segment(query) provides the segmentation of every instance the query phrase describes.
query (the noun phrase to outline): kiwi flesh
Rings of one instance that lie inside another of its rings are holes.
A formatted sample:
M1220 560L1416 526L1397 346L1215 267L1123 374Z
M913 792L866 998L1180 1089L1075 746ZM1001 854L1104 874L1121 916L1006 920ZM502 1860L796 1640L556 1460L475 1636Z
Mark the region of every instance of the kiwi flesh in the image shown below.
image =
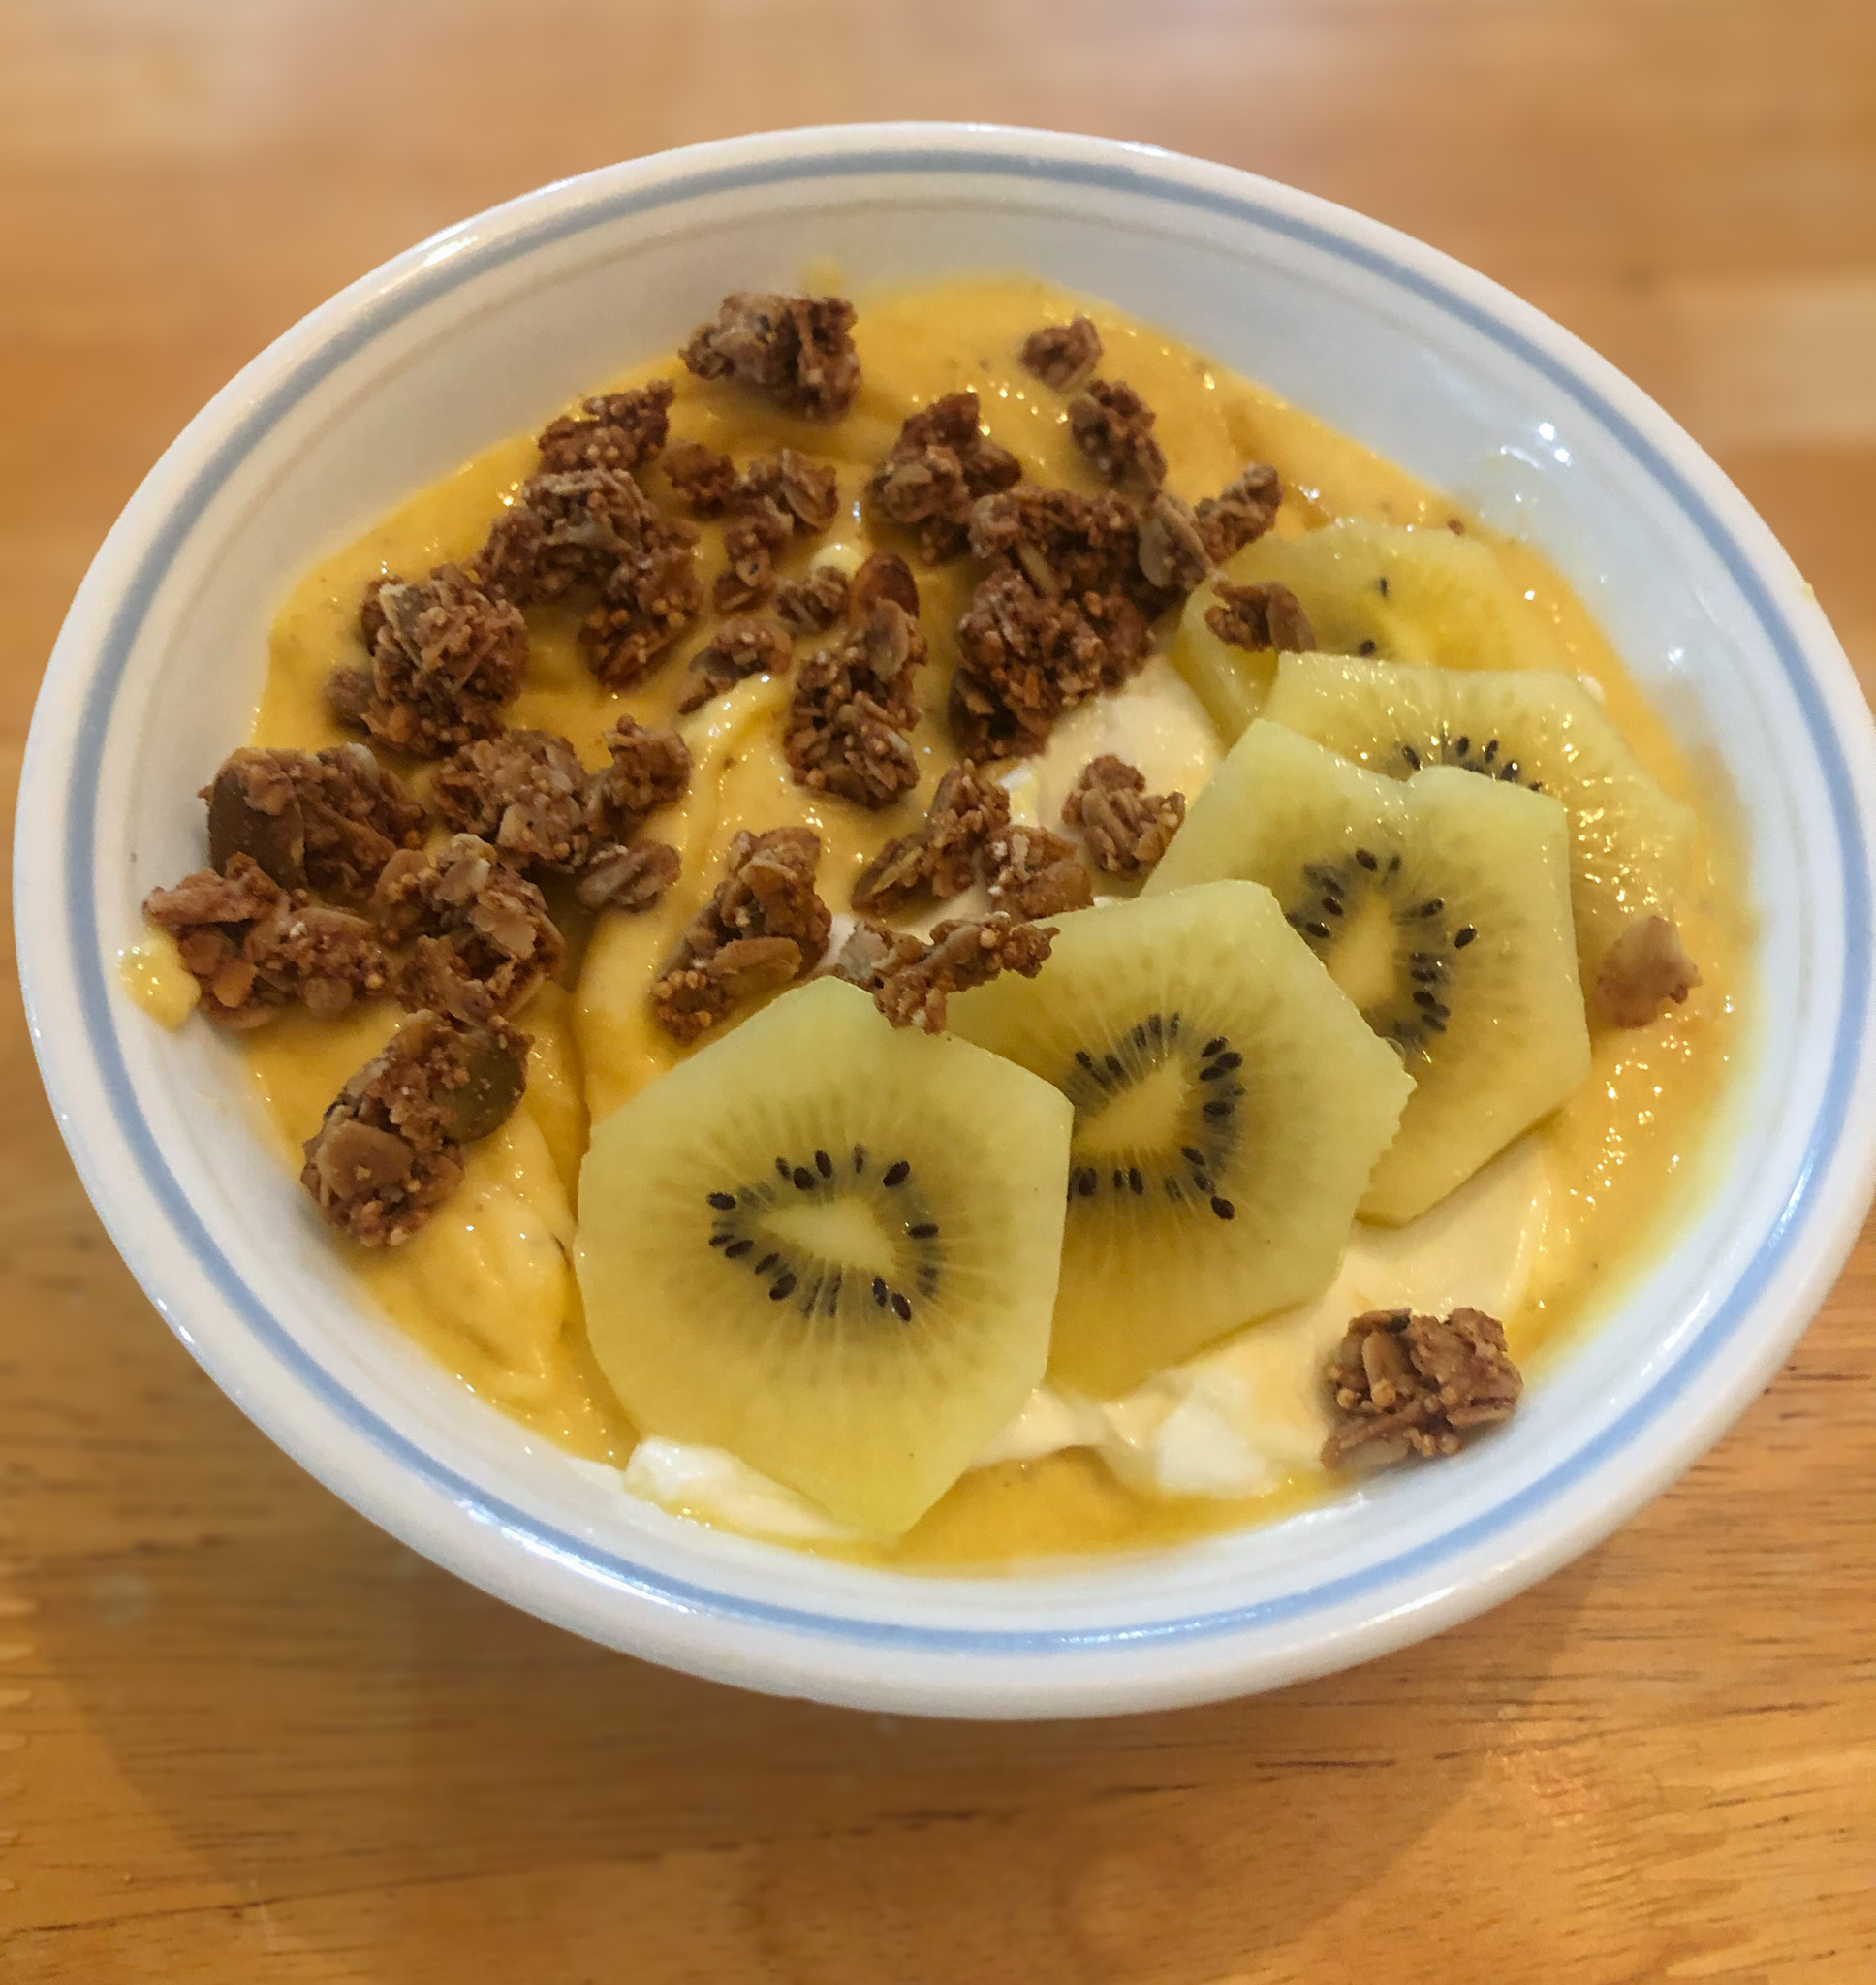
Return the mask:
M1554 796L1565 805L1570 820L1572 901L1581 973L1588 983L1613 941L1639 915L1671 914L1685 885L1694 828L1692 810L1666 793L1641 763L1589 690L1574 676L1554 671L1457 672L1323 655L1282 657L1264 715L1390 777L1406 780L1423 768L1442 763Z
M630 1415L644 1432L726 1449L865 1534L895 1536L931 1506L1040 1382L1046 1366L1066 1198L1071 1105L1047 1082L962 1040L892 1028L859 989L826 978L790 992L648 1087L597 1125L581 1175L577 1267L594 1356Z
M1268 534L1243 549L1222 570L1235 583L1281 582L1298 597L1322 652L1374 657L1452 669L1561 668L1564 659L1550 626L1509 580L1485 542L1444 529L1386 525L1346 518L1296 538Z
M1143 1378L1248 1322L1316 1296L1333 1277L1373 1163L1391 1140L1412 1087L1398 1059L1364 1026L1264 888L1230 881L1079 912L1062 920L1049 961L1033 981L1007 977L951 999L952 1029L1048 1080L1074 1108L1062 1267L1049 1366L1052 1380L1097 1399L1119 1397Z
M1588 1074L1589 1049L1571 917L1568 819L1557 799L1453 767L1431 767L1399 783L1369 772L1267 719L1252 725L1213 775L1146 887L1174 898L1223 875L1257 881L1271 889L1288 923L1415 1081L1394 1140L1376 1164L1360 1209L1362 1217L1396 1225L1417 1216L1462 1182L1513 1139L1567 1099Z

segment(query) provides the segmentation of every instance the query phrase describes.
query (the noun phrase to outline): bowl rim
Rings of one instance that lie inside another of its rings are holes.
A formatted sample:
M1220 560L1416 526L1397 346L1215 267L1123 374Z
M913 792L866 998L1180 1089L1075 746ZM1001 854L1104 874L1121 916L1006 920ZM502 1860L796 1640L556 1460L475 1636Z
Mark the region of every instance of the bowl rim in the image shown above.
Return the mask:
M1876 731L1842 650L1767 528L1698 446L1616 370L1532 307L1436 250L1328 202L1232 169L1117 141L980 124L856 124L765 133L655 154L546 186L433 235L338 293L269 345L199 413L145 478L94 558L54 648L34 712L16 820L16 926L29 1027L63 1136L119 1250L189 1350L276 1441L365 1515L487 1590L587 1634L707 1674L846 1701L973 1714L1069 1715L1204 1699L1347 1665L1481 1612L1595 1543L1700 1455L1744 1408L1804 1329L1853 1244L1876 1181L1876 1127L1850 1107L1871 1086L1870 840L1876 814ZM92 897L96 821L72 766L96 772L115 690L157 585L215 490L287 406L392 325L485 269L612 219L702 194L880 173L986 173L1167 198L1297 238L1442 309L1533 366L1618 441L1723 563L1781 663L1826 773L1824 794L1843 857L1843 988L1828 1083L1797 1183L1765 1244L1655 1385L1535 1481L1418 1547L1313 1587L1220 1610L1112 1629L946 1627L811 1611L676 1579L546 1525L432 1459L322 1369L247 1288L175 1182L133 1095L108 1001L109 967ZM233 1383L213 1341L181 1315L139 1231L153 1205L249 1331L375 1453L335 1454L297 1424L297 1402ZM60 957L80 974L79 1044L111 1107L104 1123L65 1067L75 1029L54 1004ZM1108 1673L1075 1657L1206 1640L1217 1654L1167 1676L1141 1664ZM794 1664L766 1654L731 1658L715 1644L724 1626L777 1630L815 1644ZM1286 1648L1230 1649L1229 1635L1325 1615L1325 1631ZM61 862L27 862L26 823L62 814ZM1489 1541L1500 1557L1427 1588L1444 1562ZM879 1669L887 1654L924 1655L935 1663L917 1685ZM1695 1410L1659 1423L1698 1377L1705 1381ZM1383 1601L1373 1616L1326 1618L1369 1593ZM422 1508L406 1495L408 1473L441 1495ZM1708 1368L1731 1346L1739 1362L1726 1374ZM641 1607L662 1616L656 1634L631 1616ZM140 1176L128 1184L112 1168L128 1155Z

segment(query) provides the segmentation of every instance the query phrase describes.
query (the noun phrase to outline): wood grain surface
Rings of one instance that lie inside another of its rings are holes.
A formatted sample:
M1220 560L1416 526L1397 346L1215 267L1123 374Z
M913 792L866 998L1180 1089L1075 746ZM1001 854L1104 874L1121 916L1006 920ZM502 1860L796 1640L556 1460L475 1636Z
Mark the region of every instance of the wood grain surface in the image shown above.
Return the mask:
M1788 1370L1714 1452L1609 1544L1488 1618L1361 1671L1253 1701L1110 1723L967 1728L828 1711L723 1691L605 1654L480 1596L380 1534L289 1465L203 1377L141 1296L88 1210L38 1087L9 975L0 1102L0 1979L40 1981L578 1985L578 1981L1277 1981L1798 1980L1848 1985L1876 1978L1876 1259L1869 1236ZM1783 536L1871 681L1876 677L1876 11L1867 0L0 0L0 724L11 794L36 680L69 597L114 513L179 425L241 362L335 288L431 229L551 177L673 143L764 126L858 117L969 116L1080 128L1195 150L1317 190L1421 235L1519 291L1610 354L1709 446Z

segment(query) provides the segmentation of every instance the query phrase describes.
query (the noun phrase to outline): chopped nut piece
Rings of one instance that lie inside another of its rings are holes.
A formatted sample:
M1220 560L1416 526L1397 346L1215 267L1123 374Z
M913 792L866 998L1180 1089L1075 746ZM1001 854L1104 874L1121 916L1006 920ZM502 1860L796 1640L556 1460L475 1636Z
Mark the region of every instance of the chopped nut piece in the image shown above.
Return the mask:
M1008 827L1011 806L1005 789L966 761L947 772L933 795L925 821L915 831L889 843L854 882L851 899L856 909L870 914L891 914L927 891L942 901L970 886L979 859L990 840Z
M800 637L827 630L844 617L848 611L851 589L847 575L836 565L823 564L814 566L800 579L784 582L776 587L772 608L785 630L792 636Z
M1010 569L1021 574L1036 591L1050 599L1119 591L1138 576L1139 522L1129 504L1111 492L1090 499L1069 490L1023 484L982 498L972 506L969 546L974 555L991 565L993 574Z
M370 673L341 669L328 682L328 701L335 715L360 724L387 746L415 755L434 757L500 730L502 709L518 691L527 661L527 631L515 605L484 589L458 567L444 564L419 584L389 577L367 586L360 611L360 626L371 656Z
M1134 389L1122 382L1094 379L1070 403L1068 414L1071 435L1098 475L1112 485L1134 480L1149 491L1157 491L1165 480L1167 466L1165 454L1151 432L1156 417Z
M778 407L810 419L834 420L846 412L859 393L861 369L850 335L856 313L851 303L839 299L735 293L724 298L716 322L699 327L681 357L695 375L710 380L733 375L766 394Z
M1213 585L1217 603L1205 610L1205 624L1224 642L1251 651L1273 649L1286 653L1311 652L1316 646L1314 633L1298 599L1287 585L1274 582L1239 585L1220 578Z
M903 557L889 551L878 551L869 555L855 574L850 591L850 611L855 621L862 620L870 608L877 600L891 600L916 620L920 614L921 605L918 582Z
M662 458L665 474L698 518L708 520L721 516L738 496L742 482L730 456L692 440L680 440L671 443Z
M1213 563L1222 564L1243 547L1270 530L1280 506L1282 491L1278 473L1267 464L1252 463L1216 498L1205 498L1196 507L1196 520Z
M595 848L575 888L578 900L587 908L641 911L656 905L677 877L681 865L676 849L660 842L640 842L627 846L607 842Z
M1145 659L1149 632L1141 611L1121 594L1085 593L1069 602L1040 595L1017 570L996 573L978 587L957 628L958 664L953 681L950 720L960 750L979 762L1041 750L1058 717L1099 689L1117 687Z
M1198 586L1209 569L1209 555L1192 509L1170 491L1157 492L1140 529L1139 562L1141 575L1156 591L1182 596Z
M213 1024L237 1032L257 1027L297 998L322 1020L339 1017L356 999L379 993L388 984L389 966L371 924L360 916L312 902L303 890L284 891L244 852L230 856L223 874L205 868L149 896L143 907L151 920L174 935L182 963L203 988L202 1011Z
M1014 825L986 844L980 861L990 901L997 908L1026 919L1061 914L1089 906L1094 898L1092 878L1072 843L1047 830Z
M588 794L586 822L595 841L628 842L654 813L676 803L687 789L692 769L691 751L676 732L653 730L623 714L603 740L612 761L608 769L592 775Z
M602 586L622 558L637 551L660 520L633 476L626 471L596 468L561 473L542 473L529 478L494 524L474 564L485 587L519 606L556 599L577 588Z
M1080 828L1088 849L1102 869L1132 881L1141 878L1158 862L1185 817L1186 801L1177 791L1163 796L1148 794L1142 773L1116 756L1105 755L1090 761L1065 801L1062 810L1064 822Z
M503 858L518 868L572 873L584 864L591 846L587 819L589 774L568 740L538 730L522 729L466 745L438 768L430 791L446 827L492 841Z
M565 945L538 887L500 861L494 848L475 835L459 834L432 854L406 851L392 858L381 876L372 902L381 926L393 943L416 935L415 952L398 976L397 996L409 1008L438 1010L464 1024L479 1024L518 1009L565 962Z
M928 942L862 921L849 937L832 968L836 975L871 992L877 1007L895 1027L917 1024L928 1033L942 1030L948 1019L948 994L985 983L1009 969L1033 979L1049 955L1055 929L998 914L980 920L953 920L936 926Z
M462 1178L461 1143L489 1134L506 1120L523 1092L530 1038L498 1019L485 1026L465 1027L427 1011L408 1020L387 1047L345 1084L305 1149L301 1182L327 1219L363 1246L398 1245L419 1231Z
M825 951L831 923L830 913L813 890L821 847L819 836L806 828L785 827L758 835L745 831L736 835L728 853L725 879L687 928L661 968L650 994L657 1022L681 1042L696 1038L745 999L778 989L812 968Z
M886 805L917 783L917 765L907 738L920 717L913 674L925 657L925 642L917 622L891 599L880 599L869 607L860 624L841 643L813 656L799 669L788 714L785 746L796 782L812 790L832 792L873 807Z
M1668 1002L1684 1003L1690 992L1702 983L1700 973L1682 946L1676 925L1667 917L1652 913L1632 919L1610 948L1597 972L1594 1000L1600 1017L1616 1026L1631 1028L1650 1024Z
M960 392L944 396L906 419L892 449L876 469L869 488L873 502L885 517L918 534L920 556L933 566L963 554L970 545L971 505L977 498L1007 488L1020 480L1020 465L1014 456L979 432L980 403L975 392Z
M1056 391L1069 392L1090 375L1103 355L1102 341L1092 320L1079 315L1066 326L1046 326L1029 334L1020 350L1021 362L1030 372Z
M641 388L584 399L580 416L557 419L539 435L541 469L556 474L595 469L634 472L652 460L666 445L674 388L669 380L655 380Z
M1357 1317L1325 1370L1341 1419L1323 1449L1324 1465L1338 1468L1357 1456L1368 1462L1393 1462L1412 1452L1425 1458L1457 1452L1461 1430L1509 1418L1521 1396L1522 1378L1509 1354L1500 1322L1480 1310L1459 1308L1444 1320L1401 1310L1375 1310Z
M779 627L757 616L746 616L724 621L708 643L692 656L677 708L684 714L694 710L754 674L784 674L792 665L794 649Z
M398 847L422 845L425 812L363 744L352 743L315 753L244 747L231 754L202 796L207 801L210 861L221 871L236 852L250 855L274 881L288 888L309 887L355 898L366 893L386 862Z
M695 563L696 527L684 520L658 520L644 524L636 545L623 553L601 588L600 598L580 630L580 645L596 677L607 687L623 688L637 681L697 617L704 600Z

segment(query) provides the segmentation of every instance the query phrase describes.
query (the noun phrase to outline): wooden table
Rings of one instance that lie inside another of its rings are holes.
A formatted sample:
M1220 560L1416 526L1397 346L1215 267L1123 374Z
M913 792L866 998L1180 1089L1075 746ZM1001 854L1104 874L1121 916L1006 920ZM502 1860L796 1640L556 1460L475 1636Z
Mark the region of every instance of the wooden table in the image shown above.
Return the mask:
M0 1975L13 1985L213 1981L575 1985L575 1981L1418 1981L1820 1980L1876 1979L1876 1248L1868 1238L1790 1368L1718 1450L1608 1545L1487 1619L1346 1677L1211 1709L1093 1725L959 1728L769 1702L638 1666L470 1591L374 1530L277 1454L201 1375L141 1298L86 1206L39 1090L9 982L0 1142ZM663 145L776 123L884 116L985 116L1152 140L1270 173L1407 227L1520 291L1608 352L1710 447L1780 531L1872 681L1876 677L1876 9L1866 0L1599 0L1574 7L1474 0L0 0L0 710L11 791L36 678L70 595L111 517L174 429L238 363L335 287L428 230L545 179Z

